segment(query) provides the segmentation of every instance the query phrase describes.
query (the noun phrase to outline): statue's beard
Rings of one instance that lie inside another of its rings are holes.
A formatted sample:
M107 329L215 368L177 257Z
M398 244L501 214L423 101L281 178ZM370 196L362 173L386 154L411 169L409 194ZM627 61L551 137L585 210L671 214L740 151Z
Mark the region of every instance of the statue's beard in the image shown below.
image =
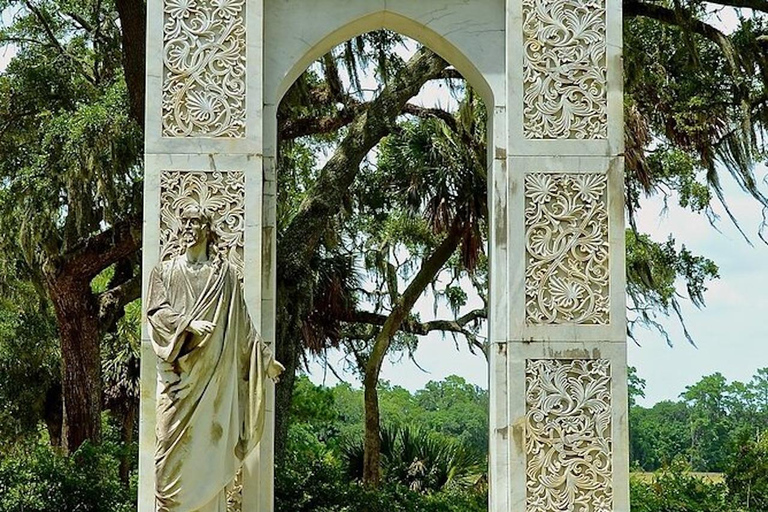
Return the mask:
M197 236L193 233L188 233L183 234L183 241L186 248L190 248L196 246L202 242L202 236Z

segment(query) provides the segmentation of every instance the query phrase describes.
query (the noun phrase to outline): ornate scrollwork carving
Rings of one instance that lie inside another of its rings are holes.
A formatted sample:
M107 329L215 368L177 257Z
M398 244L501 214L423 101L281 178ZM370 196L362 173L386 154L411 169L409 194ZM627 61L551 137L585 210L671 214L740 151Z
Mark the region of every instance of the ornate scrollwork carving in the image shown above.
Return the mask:
M164 29L162 111L163 135L167 137L224 137L239 138L245 136L246 88L246 59L245 0L164 0Z
M526 422L525 426L526 472L526 511L531 512L569 511L580 512L609 512L613 510L612 450L611 369L609 360L528 360L526 367Z
M527 139L607 139L607 69L606 46L606 13L605 0L523 0L524 66L524 132Z
M235 479L227 489L226 493L227 495L227 512L242 512L243 488L243 472L242 468L237 473Z
M607 177L603 174L557 174L536 173L525 176L525 188L526 207L525 211L527 255L525 281L526 305L526 321L529 325L573 323L578 324L608 324L610 319L608 215L607 210Z
M242 279L245 217L245 174L240 171L179 171L162 171L161 178L161 220L160 243L162 261L170 259L183 253L184 249L181 244L181 214L184 208L192 205L201 207L212 219L213 229L218 239L218 250L232 264Z

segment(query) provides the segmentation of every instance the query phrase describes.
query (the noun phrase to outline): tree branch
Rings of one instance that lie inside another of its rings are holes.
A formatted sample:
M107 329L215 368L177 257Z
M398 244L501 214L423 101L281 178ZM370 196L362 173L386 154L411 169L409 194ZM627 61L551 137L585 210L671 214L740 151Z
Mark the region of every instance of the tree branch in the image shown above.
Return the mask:
M403 112L416 116L423 119L435 118L444 122L453 133L457 135L466 146L475 152L480 162L484 161L486 154L486 150L485 145L480 145L466 130L460 129L460 125L454 115L449 112L439 108L428 108L408 103L404 108Z
M423 107L409 103L404 106L403 113L410 114L425 119L436 118L446 123L453 132L458 134L458 127L456 119L451 113L439 108L429 108Z
M378 381L382 363L391 343L392 337L401 327L418 299L456 250L464 234L464 230L457 220L450 228L446 237L435 249L429 257L423 261L420 269L399 298L393 309L387 317L375 341L365 372L366 387Z
M282 121L280 128L280 140L293 140L297 138L314 135L323 134L334 132L354 121L360 110L356 109L344 108L335 116L295 118L287 118Z
M139 274L112 289L102 293L97 297L98 307L99 324L102 332L106 331L118 319L126 305L141 297L141 291L142 277L140 272Z
M62 265L58 270L59 274L65 274L71 276L77 276L81 279L90 280L112 264L122 259L132 255L141 248L141 223L137 221L126 221L89 238L81 244L66 253L62 259Z
M676 10L654 4L631 0L624 2L623 8L624 16L629 17L641 16L657 20L663 23L690 30L712 41L720 47L734 74L738 74L740 69L738 55L729 38L722 32L713 26L699 20L684 11Z
M279 255L281 278L285 284L297 283L304 279L311 259L328 226L337 215L359 170L360 163L382 138L392 132L396 125L396 120L407 101L416 95L425 83L442 72L449 65L443 59L426 48L422 48L390 82L384 89L350 125L347 133L334 154L320 172L319 176L293 220L284 232Z
M764 0L718 0L711 3L725 6L737 8L747 8L768 13L768 1Z
M435 320L427 322L419 322L412 318L408 318L403 321L399 329L400 331L421 336L427 335L431 332L437 331L450 332L462 334L466 334L466 326L472 323L483 319L487 319L487 309L482 309L474 310L454 320ZM387 315L379 314L366 311L354 311L348 321L357 323L361 323L378 326L386 325Z
M94 85L96 84L96 79L86 71L83 63L65 49L57 38L43 12L37 7L32 4L30 0L24 0L24 4L33 14L41 25L51 45L57 50L59 54L76 63L81 67L81 72L87 81Z
M442 71L440 75L434 78L438 80L466 80L455 68L447 68Z
M94 28L86 19L74 12L63 12L62 14L70 18L80 26L84 30L90 33L94 33Z

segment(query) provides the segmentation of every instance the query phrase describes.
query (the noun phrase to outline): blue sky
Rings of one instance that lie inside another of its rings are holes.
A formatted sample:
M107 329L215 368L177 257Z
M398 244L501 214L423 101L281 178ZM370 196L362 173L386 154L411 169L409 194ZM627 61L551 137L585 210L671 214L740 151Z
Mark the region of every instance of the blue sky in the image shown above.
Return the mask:
M724 188L728 204L755 246L750 246L726 217L720 205L714 205L722 220L716 224L720 233L704 218L681 209L671 200L667 215L658 215L664 203L657 198L647 204L640 216L640 228L661 240L671 233L695 253L710 257L719 265L721 279L711 283L705 297L708 305L700 311L685 300L683 306L684 317L698 348L692 347L684 338L676 320L664 322L673 338L674 346L669 348L663 339L651 332L638 332L641 346L629 344L629 361L647 382L646 403L654 403L659 400L676 398L686 385L692 384L704 375L720 372L730 380L748 381L758 368L768 367L768 247L757 236L763 213L756 201L745 194L728 178L724 178ZM764 181L767 169L763 166L756 172Z

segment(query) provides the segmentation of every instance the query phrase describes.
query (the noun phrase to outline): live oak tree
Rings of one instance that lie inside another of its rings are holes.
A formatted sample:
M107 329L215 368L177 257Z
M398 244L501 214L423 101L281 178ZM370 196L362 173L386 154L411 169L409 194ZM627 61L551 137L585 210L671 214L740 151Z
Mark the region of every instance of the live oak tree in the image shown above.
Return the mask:
M132 24L122 22L113 1L60 2L4 1L0 5L14 19L0 34L0 39L17 52L0 79L0 121L3 130L0 139L0 161L3 259L24 267L30 278L49 301L57 319L62 365L61 385L64 416L63 447L72 451L86 440L99 441L102 404L101 337L114 327L124 305L139 296L139 274L135 264L140 246L141 209L142 143L138 106L132 113L130 97L144 96L142 90L133 95L126 88L125 77L144 72L123 67L122 28ZM113 282L101 293L94 293L90 282L107 268L115 266Z

